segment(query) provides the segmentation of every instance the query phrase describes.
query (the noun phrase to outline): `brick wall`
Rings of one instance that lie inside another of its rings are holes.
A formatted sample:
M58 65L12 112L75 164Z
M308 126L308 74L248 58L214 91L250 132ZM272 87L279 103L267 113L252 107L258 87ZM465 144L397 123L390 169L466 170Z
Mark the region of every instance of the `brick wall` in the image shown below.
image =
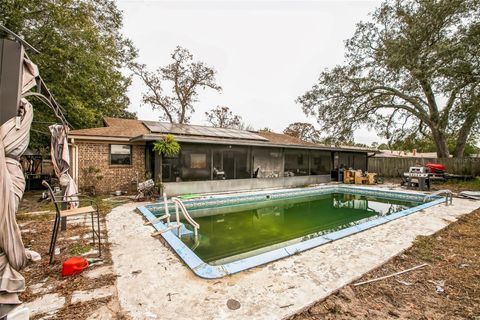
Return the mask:
M80 189L91 184L86 181L89 177L86 177L82 169L92 166L101 170L98 174L104 178L97 182L96 191L100 193L106 193L118 190L127 191L131 190L131 181L137 178L142 182L145 170L145 145L132 145L132 165L110 165L109 160L109 147L110 143L98 142L82 142L76 141L75 143L78 147L78 182ZM121 142L113 144L123 144Z

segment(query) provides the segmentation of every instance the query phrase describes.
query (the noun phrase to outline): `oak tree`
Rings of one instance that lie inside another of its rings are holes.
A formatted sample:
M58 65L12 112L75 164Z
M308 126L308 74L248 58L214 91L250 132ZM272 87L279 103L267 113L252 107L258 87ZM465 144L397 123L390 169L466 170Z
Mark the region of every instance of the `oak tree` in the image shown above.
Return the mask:
M358 23L353 37L346 42L346 60L344 64L322 72L316 85L297 100L306 114L315 117L329 135L338 140L350 141L354 130L365 125L378 131L380 135L390 140L397 140L412 134L433 139L438 157L449 157L447 137L455 139L454 156L462 157L468 140L477 137L480 127L480 41L480 4L478 0L387 0L373 13L371 21Z
M144 104L150 105L154 109L160 110L162 113L161 119L173 123L189 123L191 115L195 110L194 105L198 100L198 90L209 88L217 91L221 91L221 87L216 82L215 76L216 72L213 68L208 66L203 62L194 60L193 56L187 49L177 46L173 53L171 54L172 62L166 66L158 68L155 72L149 71L144 64L135 63L131 64L131 68L142 80L147 89L143 94L142 100Z
M20 35L41 53L39 54L30 53L30 57L38 66L42 77L56 99L65 109L65 116L74 129L97 126L101 125L103 116L132 118L136 115L128 111L129 102L127 91L131 78L121 70L136 57L136 51L130 41L121 34L122 22L122 14L113 0L0 0L0 23ZM40 148L49 145L49 137L48 124L58 121L50 109L43 104L31 99L34 104L34 121L31 134L31 147Z
M229 107L223 106L218 106L205 113L207 121L214 127L223 128L244 129L244 125L242 121L242 117L238 115L233 114Z
M303 140L313 142L318 142L320 138L320 133L312 124L308 123L298 122L294 122L296 123L291 123L283 132L283 133Z

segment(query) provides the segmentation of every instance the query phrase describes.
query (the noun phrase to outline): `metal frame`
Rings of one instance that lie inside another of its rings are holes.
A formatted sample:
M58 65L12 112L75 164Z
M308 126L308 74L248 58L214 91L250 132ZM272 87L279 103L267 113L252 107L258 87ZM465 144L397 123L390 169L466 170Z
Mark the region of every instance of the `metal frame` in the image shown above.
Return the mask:
M49 264L52 264L55 252L56 242L59 230L61 223L61 209L58 204L66 204L79 201L80 200L63 200L63 196L55 196L52 189L49 184L45 181L43 181L43 185L47 188L50 194L51 199L55 207L56 213L51 238L48 254L50 255ZM93 246L97 245L96 244L96 236L98 240L98 248L99 256L101 256L101 239L100 216L98 206L95 200L87 196L79 195L78 194L74 196L78 198L83 198L90 203L90 205L96 210L88 212L76 214L77 215L83 215L90 214L91 218L92 228L92 236ZM94 213L96 213L97 219L97 230L95 230Z
M24 51L23 47L31 51L36 54L41 53L18 35L4 26L0 24L0 30L4 32L15 40L2 39L2 50L4 43L15 42L20 44L19 52L15 53L17 62L20 69L15 72L19 82L19 86L16 94L17 103L12 105L16 112L18 108L18 103L20 99L25 97L34 96L38 98L52 109L55 115L65 127L73 128L64 116L64 108L59 104L57 102L51 93L40 75L36 78L37 86L37 92L29 92L21 95L21 85L23 62L25 58L30 60L27 53ZM11 113L4 110L2 110L0 120L0 126L5 121L4 116L8 119L12 118ZM12 81L10 78L16 75L14 73L13 75L9 73L4 75L5 79L8 75L9 80L7 83L11 86ZM11 69L10 62L4 64ZM14 48L8 48L10 54ZM7 91L14 90L9 87ZM10 56L9 61L13 58ZM0 105L4 105L2 101ZM10 104L6 104L7 108ZM0 67L2 64L0 60Z

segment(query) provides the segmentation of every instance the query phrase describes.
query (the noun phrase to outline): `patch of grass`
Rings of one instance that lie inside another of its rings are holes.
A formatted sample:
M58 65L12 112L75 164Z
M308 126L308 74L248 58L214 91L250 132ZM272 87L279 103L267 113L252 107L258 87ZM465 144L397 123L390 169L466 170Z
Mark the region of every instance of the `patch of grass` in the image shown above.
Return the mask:
M432 262L436 261L441 260L441 257L437 256L435 250L436 241L433 237L425 236L417 236L413 244L412 250L415 255L420 259L428 262Z
M39 202L35 199L31 199L25 200L23 198L18 211L18 214L22 214L31 212L44 211L52 211L54 210L54 206L52 202L50 201L43 201ZM31 203L29 205L25 207L23 206L26 201L27 203L27 201Z
M466 181L462 181L458 183L461 187L466 189L473 190L480 190L480 177L476 177L475 179Z
M450 189L456 191L462 191L466 190L475 191L480 191L480 177L476 177L476 178L470 180L462 181L464 180L454 179L444 182L435 182L434 186L435 185L442 188L446 189Z
M103 198L98 197L94 198L98 205L99 211L102 215L106 215L107 214L112 210L115 205L115 204L109 201L104 201Z
M50 212L51 213L33 214L19 213L16 215L16 219L18 222L37 221L48 221L54 219L54 213Z
M73 244L69 249L70 254L74 256L78 256L88 252L90 251L92 247L90 245L86 245L81 243L75 243L77 244Z

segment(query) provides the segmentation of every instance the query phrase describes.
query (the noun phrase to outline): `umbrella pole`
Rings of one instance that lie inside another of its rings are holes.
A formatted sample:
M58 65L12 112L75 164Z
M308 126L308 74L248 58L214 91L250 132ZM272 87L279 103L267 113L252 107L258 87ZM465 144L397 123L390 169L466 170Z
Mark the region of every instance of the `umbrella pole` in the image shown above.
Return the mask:
M67 217L62 217L61 220L61 231L65 231L67 228ZM61 208L62 210L66 210L67 208L67 202L66 204L65 202L61 204ZM61 194L64 195L66 191L66 187L61 186Z

